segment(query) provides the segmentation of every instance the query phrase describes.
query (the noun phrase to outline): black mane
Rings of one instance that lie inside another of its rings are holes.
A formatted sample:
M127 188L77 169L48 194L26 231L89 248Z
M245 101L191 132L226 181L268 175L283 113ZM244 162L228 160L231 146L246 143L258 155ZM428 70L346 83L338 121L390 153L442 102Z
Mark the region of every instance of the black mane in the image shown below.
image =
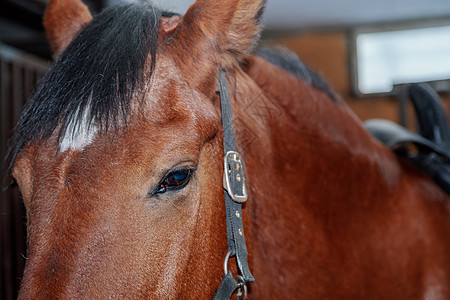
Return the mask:
M98 15L84 28L67 48L59 57L43 78L26 106L16 127L15 132L9 143L8 156L11 168L17 155L29 142L48 139L61 123L58 135L60 139L69 128L74 131L84 117L89 126L93 124L103 130L107 130L112 126L117 126L119 120L126 121L130 108L130 103L135 87L143 83L145 63L150 54L151 61L150 77L155 64L155 57L157 50L158 33L161 16L171 16L175 14L161 11L147 3L135 3L111 7L106 9Z
M331 99L336 101L338 98L336 94L329 85L323 78L313 71L304 63L300 60L296 54L289 50L285 48L279 47L274 48L272 47L264 47L256 50L254 54L264 59L270 63L275 65L298 77L309 84L325 92Z

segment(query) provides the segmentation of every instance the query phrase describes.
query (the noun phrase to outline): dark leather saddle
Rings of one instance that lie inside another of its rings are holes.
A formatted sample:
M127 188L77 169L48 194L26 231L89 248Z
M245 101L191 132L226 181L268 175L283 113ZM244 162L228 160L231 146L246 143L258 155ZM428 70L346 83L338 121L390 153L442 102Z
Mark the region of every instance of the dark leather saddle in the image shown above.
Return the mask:
M408 95L414 107L418 126L418 133L416 134L397 124L386 120L374 119L365 122L365 126L372 135L388 147L398 155L408 158L431 177L446 193L450 195L450 145L449 126L447 120L440 98L432 88L425 84L410 84L407 89Z

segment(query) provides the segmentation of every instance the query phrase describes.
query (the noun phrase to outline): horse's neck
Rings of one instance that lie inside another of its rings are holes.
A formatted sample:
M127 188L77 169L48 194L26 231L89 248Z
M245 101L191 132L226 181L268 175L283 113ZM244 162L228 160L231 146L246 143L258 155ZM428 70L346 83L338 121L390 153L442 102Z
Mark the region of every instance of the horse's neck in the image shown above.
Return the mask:
M284 279L275 284L293 288L293 294L298 294L298 280L306 281L317 273L318 266L325 265L324 257L330 257L333 248L329 245L330 235L339 234L340 221L349 218L364 218L363 210L378 202L379 198L389 192L390 179L398 177L399 168L394 156L380 145L374 142L344 104L330 100L326 93L319 91L297 78L258 58L251 58L245 73L237 73L236 96L233 110L235 114L235 131L245 128L242 139L237 141L245 161L250 201L243 211L247 235L250 262L259 286L271 286L273 278L264 275L277 270L277 277ZM318 277L314 277L310 284L326 286L327 282L317 283ZM265 297L254 290L255 298ZM361 210L352 216L348 212L355 212L355 207ZM290 261L284 257L296 257ZM245 83L239 84L240 79Z
M364 129L361 123L348 108L343 101L330 99L328 95L297 78L257 57L251 57L245 72L261 90L257 92L250 92L250 100L246 100L247 107L243 118L257 123L256 127L248 124L254 137L247 138L246 142L250 144L246 150L252 152L251 157L258 153L260 157L258 163L264 162L266 166L272 165L272 176L292 176L308 185L310 178L317 177L324 181L335 180L340 176L349 181L358 179L362 174L374 172L376 177L382 177L391 178L399 172L395 158L391 153L374 141ZM388 170L389 174L379 174L385 165L392 165ZM238 96L238 103L245 96ZM303 185L297 182L299 188Z
M236 122L235 131L244 130L242 139L236 143L241 149L247 168L246 172L249 189L249 201L243 211L250 266L256 281L252 294L256 299L268 297L267 291L277 291L278 286L283 286L283 291L302 298L332 298L336 290L350 283L347 297L355 296L354 287L360 287L359 295L366 295L368 279L354 265L371 257L377 257L362 268L370 274L379 270L378 261L386 262L388 269L403 274L419 274L403 268L403 263L397 264L398 258L415 252L415 247L435 234L434 225L418 225L422 230L416 230L416 216L427 214L434 223L445 209L436 199L446 200L443 193L422 175L405 166L387 149L373 139L343 103L329 99L326 94L258 58L251 58L245 72L238 70L236 78L236 95L233 110ZM441 247L443 238L429 243L432 254ZM373 287L390 285L391 277L387 283L382 279L375 279ZM437 197L432 201L421 201L420 197Z

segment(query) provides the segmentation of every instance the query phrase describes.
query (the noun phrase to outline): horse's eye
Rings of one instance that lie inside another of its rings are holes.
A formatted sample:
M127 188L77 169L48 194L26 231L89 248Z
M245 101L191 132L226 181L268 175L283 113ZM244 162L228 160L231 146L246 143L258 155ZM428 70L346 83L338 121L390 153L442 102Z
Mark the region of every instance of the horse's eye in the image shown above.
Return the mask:
M171 190L179 190L183 188L187 185L190 180L191 177L194 170L186 168L181 168L183 169L174 170L167 175L159 184L154 194L163 193L164 193Z

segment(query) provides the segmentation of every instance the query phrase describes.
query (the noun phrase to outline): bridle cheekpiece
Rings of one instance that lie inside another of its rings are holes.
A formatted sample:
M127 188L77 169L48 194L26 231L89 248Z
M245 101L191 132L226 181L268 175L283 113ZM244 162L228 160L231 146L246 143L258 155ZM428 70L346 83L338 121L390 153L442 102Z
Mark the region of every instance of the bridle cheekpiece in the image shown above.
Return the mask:
M224 261L224 275L221 285L217 290L213 298L214 300L229 299L237 291L237 299L245 299L247 295L247 289L246 284L255 280L252 275L249 268L247 258L247 250L244 233L241 206L248 198L246 186L243 161L241 155L236 150L230 94L224 70L219 69L219 88L222 116L224 156L224 176L223 180L225 201L228 251ZM240 274L235 278L228 268L228 262L230 257L235 257L238 269Z

